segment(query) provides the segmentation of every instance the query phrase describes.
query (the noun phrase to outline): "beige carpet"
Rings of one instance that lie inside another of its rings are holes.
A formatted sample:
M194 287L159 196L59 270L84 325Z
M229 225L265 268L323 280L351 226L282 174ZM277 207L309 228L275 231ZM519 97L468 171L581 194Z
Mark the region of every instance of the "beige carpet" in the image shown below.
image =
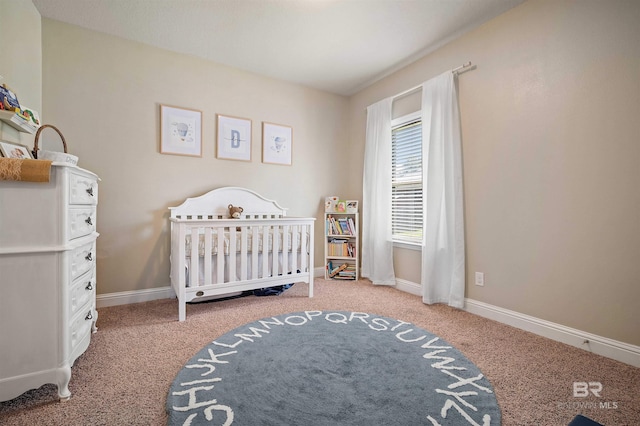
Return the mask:
M297 284L279 297L247 297L219 302L187 305L187 322L177 322L177 300L165 300L99 309L98 329L86 353L79 358L73 368L70 386L72 397L68 402L58 402L56 386L50 385L26 393L11 401L0 403L0 425L166 425L165 403L169 386L186 361L214 338L246 323L269 316L305 310L340 310L364 312L400 319L432 332L451 343L481 370L493 385L502 413L503 425L567 425L578 412L605 425L640 425L640 369L445 306L427 306L417 297L390 288L373 286L368 281L352 282L333 282L315 279L315 298L306 298L306 284ZM577 381L600 381L603 386L601 397L573 398L573 383Z

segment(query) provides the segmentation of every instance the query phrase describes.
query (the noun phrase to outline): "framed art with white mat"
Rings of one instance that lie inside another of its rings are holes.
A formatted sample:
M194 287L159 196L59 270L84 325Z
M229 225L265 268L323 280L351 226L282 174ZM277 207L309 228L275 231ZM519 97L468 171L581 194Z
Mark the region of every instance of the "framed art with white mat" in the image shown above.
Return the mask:
M166 105L160 105L160 125L161 129L160 138L160 153L167 154L202 157L202 112L197 110L177 107Z
M263 163L290 165L292 164L292 135L293 131L292 127L273 123L263 122L262 130L263 144Z
M251 161L252 123L250 119L222 115L218 113L217 118L217 158L224 159L246 161Z

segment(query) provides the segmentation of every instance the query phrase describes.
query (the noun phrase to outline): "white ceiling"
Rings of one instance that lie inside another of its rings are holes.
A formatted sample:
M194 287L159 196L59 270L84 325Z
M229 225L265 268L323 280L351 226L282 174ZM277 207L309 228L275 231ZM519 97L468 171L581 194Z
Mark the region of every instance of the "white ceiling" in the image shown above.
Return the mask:
M396 70L424 56L437 48L524 1L520 0L32 0L42 16L158 47L188 54L264 75L343 95L350 95ZM452 67L462 64L446 64Z

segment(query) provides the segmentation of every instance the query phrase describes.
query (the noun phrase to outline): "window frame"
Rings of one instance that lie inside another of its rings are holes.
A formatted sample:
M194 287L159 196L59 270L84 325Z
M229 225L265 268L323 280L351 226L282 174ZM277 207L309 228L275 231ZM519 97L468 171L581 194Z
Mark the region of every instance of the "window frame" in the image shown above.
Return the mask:
M397 128L419 120L422 127L422 116L421 111L416 111L411 113L392 119L391 124L392 133ZM422 242L396 239L394 234L392 232L392 242L395 248L397 247L415 250L421 250L424 239L424 219L422 225L423 237ZM420 183L421 185L424 198L424 172Z

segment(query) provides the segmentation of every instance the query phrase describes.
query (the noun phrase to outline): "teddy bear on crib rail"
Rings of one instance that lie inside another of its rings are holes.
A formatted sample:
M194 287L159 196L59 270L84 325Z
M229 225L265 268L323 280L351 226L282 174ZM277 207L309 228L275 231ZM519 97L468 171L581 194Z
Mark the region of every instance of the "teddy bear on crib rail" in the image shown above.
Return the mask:
M232 219L240 219L241 217L241 213L243 212L243 208L238 206L234 206L231 204L228 205L229 213L229 217ZM236 230L240 232L240 227L237 227Z

